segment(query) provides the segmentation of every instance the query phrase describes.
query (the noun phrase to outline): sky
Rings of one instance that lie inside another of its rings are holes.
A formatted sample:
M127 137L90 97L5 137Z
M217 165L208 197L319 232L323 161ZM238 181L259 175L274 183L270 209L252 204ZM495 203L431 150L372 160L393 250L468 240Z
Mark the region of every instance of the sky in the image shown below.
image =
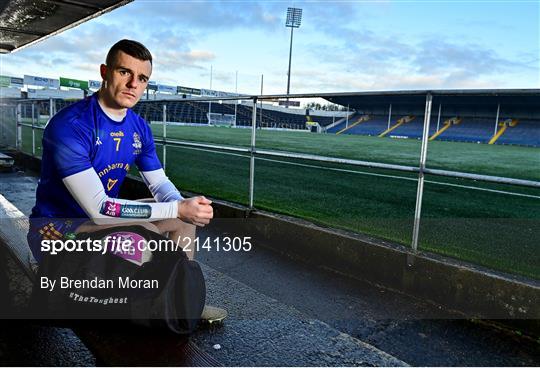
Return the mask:
M86 80L99 80L99 65L103 63L108 49L121 38L135 39L146 45L154 56L153 81L163 84L212 89L231 92L236 91L236 74L239 93L260 94L263 75L263 94L282 94L286 93L290 35L290 28L285 27L287 7L303 8L302 26L294 30L291 79L291 93L305 93L428 89L511 88L540 88L540 0L519 1L422 1L377 0L365 1L185 1L136 0L129 4L15 53L0 56L0 74L21 77L25 74L53 78L65 77Z

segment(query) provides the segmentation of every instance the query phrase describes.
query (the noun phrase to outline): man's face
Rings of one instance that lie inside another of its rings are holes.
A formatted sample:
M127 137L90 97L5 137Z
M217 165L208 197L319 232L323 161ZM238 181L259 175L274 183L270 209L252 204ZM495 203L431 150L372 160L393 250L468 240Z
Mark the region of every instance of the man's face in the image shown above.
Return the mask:
M101 75L105 82L103 87L104 97L111 107L120 109L133 107L139 100L146 89L152 70L152 66L149 60L143 61L133 57L121 51L117 53L115 64L109 66L101 65Z

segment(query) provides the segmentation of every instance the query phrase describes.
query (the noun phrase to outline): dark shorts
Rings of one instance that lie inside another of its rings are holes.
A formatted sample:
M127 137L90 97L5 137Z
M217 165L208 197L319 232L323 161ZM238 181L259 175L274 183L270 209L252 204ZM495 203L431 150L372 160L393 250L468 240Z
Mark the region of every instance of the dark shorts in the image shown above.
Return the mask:
M46 239L53 240L61 240L66 239L66 234L75 233L75 230L82 224L89 220L86 218L58 219L59 218L45 218L30 218L29 221L30 224L27 236L28 243L34 257L38 263L41 263L43 256L41 249L41 241Z

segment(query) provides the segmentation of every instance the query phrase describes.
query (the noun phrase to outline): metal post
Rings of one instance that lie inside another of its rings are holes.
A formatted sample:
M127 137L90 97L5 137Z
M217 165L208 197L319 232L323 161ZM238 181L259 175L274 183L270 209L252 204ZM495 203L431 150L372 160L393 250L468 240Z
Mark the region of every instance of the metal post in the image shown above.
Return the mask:
M439 107L438 113L437 128L437 133L439 130L441 115L441 111L442 105L440 102Z
M263 123L262 119L263 107L263 102L261 99L260 106L260 126L259 124L260 129L262 129L262 125ZM262 73L261 78L261 90L260 94L263 95L263 88L264 80L264 76Z
M209 101L209 105L208 120L208 124L211 125L211 107L212 103L213 102ZM213 67L211 64L210 77L210 88L208 89L212 90L212 86L213 72Z
M392 104L390 104L389 107L388 123L387 129L390 129L391 120L392 108Z
M500 108L500 104L499 102L497 109L495 125L494 134L495 135L497 134L499 118Z
M426 102L424 118L424 123L422 139L418 184L417 190L416 205L414 219L414 223L412 244L412 248L415 253L417 252L419 231L420 223L422 202L424 182L424 172L427 158L428 140L430 120L432 104L432 95L428 92L426 98Z
M2 146L4 144L8 145L7 144L7 142L3 142L6 140L6 134L5 129L7 129L7 127L3 124L1 122L1 116L0 119L0 133L1 131L0 138L0 146ZM7 108L7 107L4 109L2 109L1 114L5 116L6 117L6 121L9 121L9 117L8 119L7 117L12 110L12 108L11 107Z
M166 167L166 136L167 138L166 129L167 112L167 108L166 104L163 104L163 148L162 146L163 152L163 168L165 171Z
M346 122L346 128L348 127L349 115L349 105L347 105L347 109Z
M287 16L285 26L291 28L290 45L289 55L288 74L287 87L287 91L286 95L288 96L290 93L291 65L292 56L293 38L293 34L294 28L300 27L301 23L302 13L302 9L298 8L293 8L289 7L287 10ZM289 100L287 96L286 102L287 100L286 108L290 108L288 102Z
M290 85L291 67L292 53L293 37L293 33L294 27L291 27L290 46L289 60L288 71L287 91L287 93L285 94L289 95L290 89ZM287 108L289 107L287 103Z
M255 159L254 152L255 148L256 128L256 118L257 102L257 98L255 97L253 98L252 115L252 124L251 147L250 167L249 190L249 208L253 210L254 196L254 183Z
M48 123L52 117L53 115L53 98L50 98L49 101L49 118L47 122L47 125Z
M6 127L1 123L2 119L3 121L2 116L0 116L0 146L2 146L6 137L5 131L4 131ZM11 110L11 108L6 107L5 109L1 109L0 114L5 116L6 117L6 121L8 121L8 119L7 117L9 113Z
M35 123L35 102L33 102L32 105L32 145L32 156L35 156L35 127L34 129Z
M15 146L17 150L21 150L22 144L22 126L20 125L22 116L22 107L20 103L18 103L17 106L16 118L15 137L16 139Z
M235 103L235 112L234 125L236 128L237 124L237 112L238 100L236 100ZM236 71L235 82L235 93L238 94L238 71Z
M234 127L238 126L237 125L237 106L240 101L238 100L236 100L235 103L235 108L234 115L235 113L234 122Z

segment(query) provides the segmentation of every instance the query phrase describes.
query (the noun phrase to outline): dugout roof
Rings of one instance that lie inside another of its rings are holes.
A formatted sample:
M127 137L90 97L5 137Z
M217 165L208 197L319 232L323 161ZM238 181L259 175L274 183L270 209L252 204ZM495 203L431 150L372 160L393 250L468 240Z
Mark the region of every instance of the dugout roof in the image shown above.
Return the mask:
M540 89L492 89L490 90L428 90L367 92L338 93L331 96L323 96L330 102L349 107L353 109L361 109L367 106L387 105L425 105L427 92L433 94L433 102L451 105L476 106L476 107L491 106L498 104L504 105L538 107L540 104Z
M80 24L126 4L134 0L96 0L90 1L68 0L9 0L0 2L0 53L9 53L28 46Z

